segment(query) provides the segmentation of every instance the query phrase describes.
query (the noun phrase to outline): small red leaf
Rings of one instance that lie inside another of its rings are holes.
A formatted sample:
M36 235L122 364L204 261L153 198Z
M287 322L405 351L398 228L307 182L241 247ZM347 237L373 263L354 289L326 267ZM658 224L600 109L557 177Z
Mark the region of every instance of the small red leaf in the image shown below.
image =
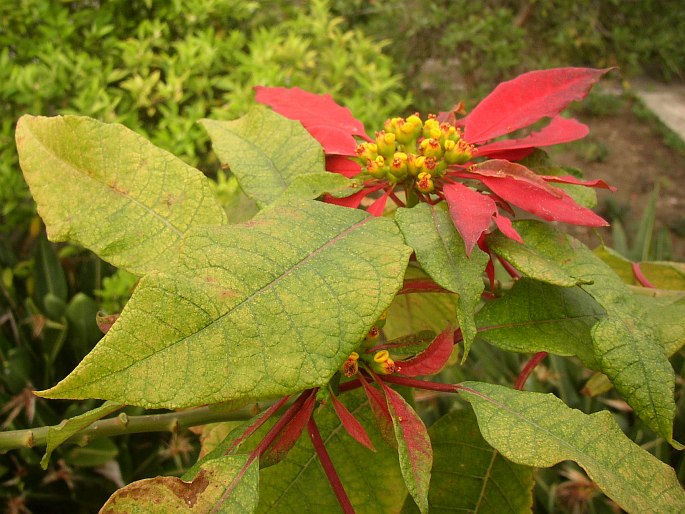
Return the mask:
M400 394L388 387L379 380L380 384L384 391L392 418L395 434L397 441L401 472L408 490L422 513L428 512L428 494L433 458L433 452L430 439L425 425L416 413Z
M331 395L331 400L335 411L343 426L350 436L354 438L358 442L372 451L376 451L368 435L362 425L337 398L333 395Z
M512 204L547 221L558 221L566 223L594 227L609 225L605 220L592 211L579 205L563 191L559 190L560 196L553 196L546 191L526 182L517 180L511 177L496 178L488 177L483 177L482 182L490 188L496 194Z
M347 197L341 198L337 198L330 195L324 195L324 202L345 207L355 208L359 207L363 199L370 194L382 188L384 185L377 185L362 190Z
M465 244L467 256L471 253L479 238L489 227L493 216L497 211L497 206L492 199L459 183L452 183L444 186L443 191L449 210L452 219Z
M585 186L587 187L600 188L607 189L611 191L616 191L616 187L610 185L600 179L588 181L581 180L572 176L541 176L545 181L550 182L562 183Z
M395 438L392 418L383 393L371 386L360 372L359 377L369 402L369 404L374 415L381 436L391 447L397 447L397 442Z
M499 152L549 146L574 141L585 137L589 132L589 128L585 125L574 119L568 119L556 116L548 125L538 132L534 132L526 137L518 139L509 139L483 145L478 147L478 156L484 156L489 155L493 152Z
M326 155L326 170L331 172L340 174L348 178L351 178L357 175L361 172L361 168L359 164L345 156L337 155Z
M524 243L520 235L515 229L510 219L504 216L499 215L499 213L493 218L497 226L502 233L503 234L510 239L522 244Z
M378 217L382 216L384 210L387 203L388 198L392 191L392 187L391 189L386 190L384 194L376 200L374 201L372 205L367 208L367 212L372 215Z
M403 361L396 362L397 372L405 376L412 377L430 375L437 373L442 370L452 353L454 345L454 331L452 327L447 327L443 332L439 334L427 348L422 352L410 359Z
M353 136L357 136L370 140L366 133L362 122L356 119L348 108L342 107L334 101L330 94L320 95L308 92L299 88L267 87L257 86L255 98L257 102L271 106L273 110L290 119L300 121L304 127L323 147L326 154L349 155L355 155L356 142Z
M499 178L502 177L511 177L515 179L527 182L546 191L550 194L557 197L561 197L561 191L547 184L543 178L523 165L510 162L506 160L494 159L470 167L469 172L482 176Z
M555 117L572 102L583 99L591 88L608 69L572 68L558 68L554 69L533 71L521 75L513 80L501 83L485 99L481 101L463 121L465 129L464 138L471 143L480 143L528 126L544 117Z
M283 428L265 453L261 456L260 463L263 467L273 465L281 461L287 454L294 445L301 434L313 412L316 402L316 396L312 393L305 401L302 406L288 423Z

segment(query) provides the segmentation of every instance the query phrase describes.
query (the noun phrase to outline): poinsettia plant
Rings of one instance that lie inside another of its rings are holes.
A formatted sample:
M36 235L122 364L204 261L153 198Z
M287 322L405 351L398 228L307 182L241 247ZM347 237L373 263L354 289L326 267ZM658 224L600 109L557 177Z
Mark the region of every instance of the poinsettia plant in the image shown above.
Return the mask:
M622 261L605 248L597 254L545 221L599 227L607 223L592 211L588 188L611 188L601 180L585 181L566 168L555 166L540 148L583 138L588 127L561 114L571 102L582 99L607 70L566 68L529 72L499 86L467 115L460 104L448 112L392 118L371 138L362 123L330 97L296 89L257 87L258 107L234 121L202 120L218 155L260 210L252 219L232 225L202 174L123 127L80 117L22 117L16 131L22 167L51 240L79 243L107 261L142 278L117 320L105 319L103 339L63 381L37 395L46 398L107 400L101 407L53 427L0 437L0 447L47 444L44 465L60 443L144 428L145 419L103 418L127 405L172 409L175 428L232 418L234 424L208 425L204 430L202 458L182 477L156 477L131 484L114 493L101 512L264 512L406 512L448 509L475 512L530 512L535 470L572 459L620 507L631 512L673 512L685 509L685 494L673 469L626 437L608 410L589 414L570 408L555 396L524 390L535 367L550 354L578 359L606 389L613 387L648 428L675 449L683 448L673 437L675 374L668 359L685 344L682 266L664 263L647 266ZM511 386L474 381L451 383L449 369L468 368L470 347L488 344L507 352L532 354ZM427 429L412 392L423 390L453 398L453 408Z

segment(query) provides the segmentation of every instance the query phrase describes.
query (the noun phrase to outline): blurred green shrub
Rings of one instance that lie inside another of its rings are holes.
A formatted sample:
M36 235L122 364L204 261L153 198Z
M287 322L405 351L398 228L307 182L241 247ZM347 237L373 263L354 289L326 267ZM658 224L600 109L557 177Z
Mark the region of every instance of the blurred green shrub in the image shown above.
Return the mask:
M328 0L316 0L300 8L288 2L263 3L240 0L176 0L168 3L149 0L68 1L23 0L0 3L0 158L0 224L8 230L27 220L32 208L26 197L24 184L19 172L13 138L13 126L22 114L79 114L125 125L151 138L153 142L208 172L216 167L209 150L207 136L195 122L201 117L232 118L244 112L252 102L252 85L299 86L315 92L331 92L336 99L348 105L370 126L380 126L385 118L407 107L409 99L389 57L382 54L383 46L366 36L360 29L349 29L329 11Z

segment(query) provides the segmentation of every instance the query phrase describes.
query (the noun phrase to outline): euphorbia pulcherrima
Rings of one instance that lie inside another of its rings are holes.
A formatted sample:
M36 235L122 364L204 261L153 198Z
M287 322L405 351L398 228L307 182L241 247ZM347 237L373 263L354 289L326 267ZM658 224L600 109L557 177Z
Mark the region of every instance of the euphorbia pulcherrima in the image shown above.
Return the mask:
M298 120L325 149L329 171L364 180L364 188L352 196L341 199L327 198L329 202L357 208L366 196L378 191L384 191L366 210L372 214L382 215L389 197L400 206L411 206L420 201L431 203L446 200L452 218L470 253L482 234L489 230L492 221L509 238L522 241L508 218L499 213L499 208L513 215L512 205L546 220L595 227L608 225L606 221L590 210L578 204L565 192L549 183L561 183L603 188L611 188L601 180L583 181L571 176L541 176L516 161L526 157L536 148L578 140L589 133L587 126L573 119L564 118L559 115L570 103L586 96L592 86L607 70L579 68L561 68L527 73L500 85L465 117L459 118L460 105L451 112L421 118L418 113L405 118L390 118L372 140L366 133L363 124L347 109L336 104L329 95L317 95L298 89L256 87L256 99L288 118ZM492 141L498 137L527 127L543 118L552 118L547 126L522 138ZM365 140L358 145L355 137ZM396 194L403 191L403 199Z
M378 196L365 210L376 216L383 215L389 197L399 206L411 207L422 201L433 205L444 200L469 255L477 243L487 250L483 237L493 223L506 237L522 242L510 219L500 213L499 208L514 216L514 206L546 220L596 227L607 225L606 221L590 210L578 204L564 191L549 184L556 183L611 188L601 180L583 181L571 176L547 176L538 174L516 161L526 157L536 148L578 140L589 133L587 126L573 119L564 118L559 115L570 103L586 96L592 86L607 70L563 68L526 73L500 85L465 117L457 118L463 111L460 104L450 112L421 118L419 114L389 119L373 138L368 136L362 123L347 109L335 103L330 95L317 95L298 88L256 87L256 100L271 107L285 117L299 121L324 148L328 170L363 182L362 190L346 198L325 197L327 202L358 209L367 196L378 192ZM454 343L461 339L461 332L448 327L428 347L410 359L394 363L387 350L394 345L373 345L384 322L381 318L368 335L359 353L353 351L340 372L350 380L336 388L340 392L363 386L382 435L412 464L402 469L408 488L417 503L425 503L433 454L425 426L411 407L387 383L455 393L459 387L409 378L434 374L440 371L450 357ZM373 450L369 437L360 424L335 397L334 387L324 391L308 390L302 393L265 438L274 443L260 444L251 457L271 461L288 452L306 426L331 484L345 512L354 512L322 443L312 417L316 398L324 402L330 400L343 426L354 439ZM493 140L501 136L527 127L543 118L552 118L544 128L517 139ZM522 384L534 366L527 366L516 384ZM536 364L546 356L544 352L533 358ZM375 381L380 389L373 388L368 381ZM487 268L492 281L492 263Z

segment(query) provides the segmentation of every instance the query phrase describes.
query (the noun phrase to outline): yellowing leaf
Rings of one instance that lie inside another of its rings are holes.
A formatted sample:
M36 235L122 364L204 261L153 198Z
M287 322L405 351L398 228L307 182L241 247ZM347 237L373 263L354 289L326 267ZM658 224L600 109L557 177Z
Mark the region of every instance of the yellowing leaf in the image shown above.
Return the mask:
M141 136L121 125L102 123L86 117L69 116L49 118L25 115L19 121L16 132L17 145L22 169L46 226L49 238L54 241L70 241L86 247L108 262L139 275L165 267L176 259L181 239L193 225L221 225L226 223L226 216L212 194L209 182L203 174L169 153L156 147Z
M359 344L399 290L410 251L404 244L396 226L390 219L374 218L361 211L312 202L269 209L243 225L201 228L186 236L178 265L166 272L152 273L143 278L116 324L66 379L41 395L52 398L103 398L141 406L174 408L233 400L281 396L325 384Z
M481 432L486 441L511 461L528 466L550 467L564 460L573 460L585 469L591 479L612 499L628 512L649 513L682 512L685 508L685 494L672 468L635 444L625 436L609 412L604 411L589 415L568 407L553 395L518 391L501 386L475 382L465 382L459 394L471 403L476 413Z

